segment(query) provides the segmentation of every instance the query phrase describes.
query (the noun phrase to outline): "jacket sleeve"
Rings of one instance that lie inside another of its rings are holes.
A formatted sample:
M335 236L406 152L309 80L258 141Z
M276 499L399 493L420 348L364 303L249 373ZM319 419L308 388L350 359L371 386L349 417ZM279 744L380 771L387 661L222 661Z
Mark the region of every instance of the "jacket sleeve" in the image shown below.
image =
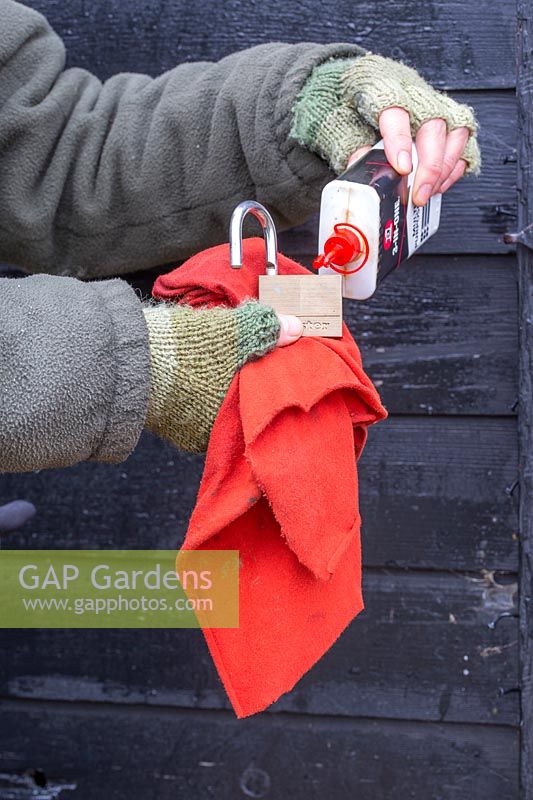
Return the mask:
M87 459L113 463L126 459L137 442L146 419L150 382L150 366L148 333L140 301L127 283L118 279L85 284L73 278L38 275L25 278L0 278L0 472L21 472L44 468L69 466Z
M281 228L300 223L318 208L321 187L334 176L325 162L289 136L294 102L312 68L328 58L359 55L363 51L353 44L269 43L237 52L217 62L184 63L157 78L133 74L118 74L104 83L80 68L65 69L65 46L40 14L11 0L0 1L0 258L33 270L89 277L118 274L187 258L192 253L225 240L231 210L242 199L255 199L269 207Z

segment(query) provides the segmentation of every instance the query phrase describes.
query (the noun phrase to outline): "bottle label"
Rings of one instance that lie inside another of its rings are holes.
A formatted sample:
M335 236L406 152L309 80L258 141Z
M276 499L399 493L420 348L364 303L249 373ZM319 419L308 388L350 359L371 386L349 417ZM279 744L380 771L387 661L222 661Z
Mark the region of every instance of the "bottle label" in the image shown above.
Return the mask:
M428 240L434 231L434 221L435 205L438 198L431 198L425 206L421 207L410 204L407 211L408 240L409 250L409 256Z
M417 161L416 147L413 147L413 171L408 176L402 176L391 166L386 157L382 142L380 142L337 179L371 186L379 196L380 214L379 248L377 281L378 283L404 260L408 258L436 232L439 224L441 199L440 195L431 198L424 207L413 206L411 195Z
M409 251L410 238L407 232L409 195L410 193L409 176L400 176L389 163L383 149L373 148L338 178L339 179L367 185L373 188L378 194L380 205L380 226L379 239L380 243L378 263L378 281L382 280L386 275L398 266L400 262L411 255Z

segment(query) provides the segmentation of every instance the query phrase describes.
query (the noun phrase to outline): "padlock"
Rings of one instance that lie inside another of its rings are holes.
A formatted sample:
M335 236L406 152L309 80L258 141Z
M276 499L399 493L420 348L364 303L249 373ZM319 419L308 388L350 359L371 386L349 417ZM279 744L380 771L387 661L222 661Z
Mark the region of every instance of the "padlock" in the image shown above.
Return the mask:
M255 201L243 201L236 207L231 217L229 235L231 268L242 268L242 228L244 219L248 213L257 218L261 225L266 242L266 274L259 277L259 302L272 306L279 314L291 314L301 318L304 329L304 336L342 337L342 275L278 275L277 238L275 224L268 210Z

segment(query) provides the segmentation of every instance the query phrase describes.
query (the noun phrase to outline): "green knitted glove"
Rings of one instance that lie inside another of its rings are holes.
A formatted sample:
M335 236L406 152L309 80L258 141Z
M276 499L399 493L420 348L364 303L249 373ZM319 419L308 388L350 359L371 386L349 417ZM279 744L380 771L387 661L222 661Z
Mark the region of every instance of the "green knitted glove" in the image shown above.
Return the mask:
M236 371L248 360L262 356L276 346L280 331L279 320L273 309L254 301L248 301L235 308L194 309L188 306L161 303L145 306L143 310L148 329L151 355L151 388L146 428L169 440L179 449L198 453L206 450L214 421Z
M480 168L480 155L476 137L477 124L472 108L457 103L446 95L434 89L413 69L393 60L370 53L353 59L335 59L324 62L314 68L298 97L293 112L292 137L325 159L337 174L343 171L352 152L364 145L373 144L380 139L378 116L387 108L394 106L404 108L410 115L413 138L424 122L436 118L445 119L448 131L465 126L471 133L462 157L467 163L467 172L478 173Z

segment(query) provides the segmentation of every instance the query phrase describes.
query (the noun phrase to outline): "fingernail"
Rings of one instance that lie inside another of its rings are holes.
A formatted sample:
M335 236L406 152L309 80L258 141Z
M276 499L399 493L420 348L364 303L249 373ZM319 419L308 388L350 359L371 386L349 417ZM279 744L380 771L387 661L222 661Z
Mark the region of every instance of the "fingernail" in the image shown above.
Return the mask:
M429 199L431 195L432 190L432 186L429 184L423 184L418 190L416 194L416 202L421 205L424 205Z
M398 153L397 159L397 163L398 167L401 172L406 173L410 172L412 168L411 154L404 150L403 150Z
M293 315L284 315L281 317L282 321L283 329L286 335L297 338L302 335L303 329L303 325L301 320L297 317Z

